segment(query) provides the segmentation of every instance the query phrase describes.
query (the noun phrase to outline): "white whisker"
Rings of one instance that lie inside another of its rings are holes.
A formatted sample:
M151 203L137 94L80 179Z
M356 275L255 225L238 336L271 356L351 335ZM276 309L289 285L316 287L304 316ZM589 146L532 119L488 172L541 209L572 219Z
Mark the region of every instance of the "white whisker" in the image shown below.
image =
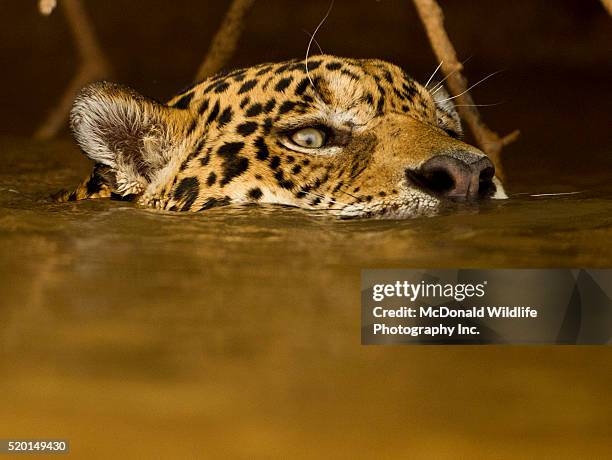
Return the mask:
M500 105L504 103L505 102L497 102L499 103L483 104L453 104L455 108L456 107L488 107Z
M439 70L443 63L443 61L440 61L439 65L437 66L425 84L424 87L427 88L427 87L436 74L438 70Z
M316 35L320 28L324 23L330 14L332 10L335 0L331 0L331 2L325 15L316 28L313 33L309 41L308 46L306 51L305 62L306 75L309 80L312 87L316 89L313 81L310 75L308 67L308 63L309 55L311 47Z
M459 70L460 69L456 69L451 72L435 86L432 89L432 96L437 92L443 87L443 83L451 76ZM464 60L461 64L462 66L466 64L472 57L473 56L470 56Z
M573 195L584 193L587 191L575 191L573 192L565 192L551 193L531 194L528 196L535 197L556 196Z
M442 100L437 102L441 103L454 99L455 99L467 93L474 88L488 79L495 75L499 74L502 71L497 71L488 75L459 94Z
M314 39L314 43L317 47L319 51L320 54L324 54L324 53L319 43L318 42L311 33L304 29L301 30L306 34L312 39Z

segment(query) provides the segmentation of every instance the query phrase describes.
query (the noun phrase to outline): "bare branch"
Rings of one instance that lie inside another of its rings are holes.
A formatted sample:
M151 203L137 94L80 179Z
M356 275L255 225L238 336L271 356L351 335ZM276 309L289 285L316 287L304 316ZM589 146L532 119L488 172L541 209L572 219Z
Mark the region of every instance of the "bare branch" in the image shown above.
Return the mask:
M217 72L226 64L234 53L244 26L244 19L256 0L233 0L217 32L214 37L208 50L207 54L196 75L196 80L200 80Z
M62 129L67 118L73 101L80 88L90 82L109 75L109 65L99 45L89 18L80 0L62 0L61 5L67 18L68 24L79 54L81 62L79 69L65 90L60 100L34 134L37 138L46 139L53 137Z
M39 0L38 4L40 13L44 15L50 15L55 8L57 4L57 0Z
M503 172L501 160L501 152L504 147L517 139L520 131L516 130L502 138L488 127L482 120L478 110L469 92L466 78L462 74L463 67L457 58L456 52L444 28L444 15L436 0L413 0L419 15L424 25L433 50L438 59L443 62L442 71L446 75L448 88L452 96L456 96L459 114L469 127L479 147L490 156L496 167L497 175L503 179Z

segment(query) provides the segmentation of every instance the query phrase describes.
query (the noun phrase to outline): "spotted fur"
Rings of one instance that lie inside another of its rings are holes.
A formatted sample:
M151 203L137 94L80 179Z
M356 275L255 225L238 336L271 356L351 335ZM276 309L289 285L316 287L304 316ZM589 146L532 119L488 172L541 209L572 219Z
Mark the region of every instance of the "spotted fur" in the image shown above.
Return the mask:
M71 116L71 124L76 140L85 154L96 162L94 173L73 192L63 195L64 200L105 197L128 199L145 206L174 211L195 212L233 203L272 203L329 211L344 217L401 217L434 213L443 199L417 185L406 173L434 156L451 151L467 151L483 157L482 152L462 142L460 121L446 91L423 87L397 66L380 60L343 58L324 55L309 58L307 70L303 60L260 65L216 75L185 90L163 105L123 86L106 82L95 83L83 89L75 101ZM291 142L291 133L306 127L315 127L325 132L328 142L322 148L308 149Z

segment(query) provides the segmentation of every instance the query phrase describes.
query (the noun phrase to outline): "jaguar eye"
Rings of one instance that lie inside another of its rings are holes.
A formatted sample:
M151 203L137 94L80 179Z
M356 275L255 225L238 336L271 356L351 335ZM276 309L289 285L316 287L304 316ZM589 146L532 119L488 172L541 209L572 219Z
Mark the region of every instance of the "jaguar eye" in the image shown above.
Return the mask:
M322 130L314 128L305 128L294 132L291 137L291 139L296 145L307 148L320 148L325 144L326 136Z

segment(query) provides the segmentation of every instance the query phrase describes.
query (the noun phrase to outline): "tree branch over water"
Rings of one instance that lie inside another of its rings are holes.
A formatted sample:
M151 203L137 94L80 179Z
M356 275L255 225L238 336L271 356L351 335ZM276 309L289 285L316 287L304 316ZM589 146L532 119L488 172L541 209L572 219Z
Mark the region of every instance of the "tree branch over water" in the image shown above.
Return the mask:
M35 137L45 139L54 137L64 126L74 99L81 88L88 83L108 76L110 68L98 42L91 22L80 0L61 0L61 6L66 16L68 24L81 60L78 70L66 88L58 103L51 111L35 133ZM52 12L56 4L55 0L40 0L39 7L41 13L47 15Z
M255 0L233 0L223 20L212 41L205 58L198 70L196 76L196 81L212 75L220 70L231 58L235 51L239 39L243 30L245 17L255 2Z
M516 130L505 136L501 137L489 128L483 121L477 108L469 92L466 78L462 75L463 65L458 61L455 49L444 27L444 18L443 11L435 0L413 0L425 29L435 55L442 63L441 68L446 77L447 86L452 96L456 97L458 104L458 112L470 129L479 147L490 156L496 167L498 177L503 178L503 172L501 158L501 152L504 147L517 139L520 131Z

